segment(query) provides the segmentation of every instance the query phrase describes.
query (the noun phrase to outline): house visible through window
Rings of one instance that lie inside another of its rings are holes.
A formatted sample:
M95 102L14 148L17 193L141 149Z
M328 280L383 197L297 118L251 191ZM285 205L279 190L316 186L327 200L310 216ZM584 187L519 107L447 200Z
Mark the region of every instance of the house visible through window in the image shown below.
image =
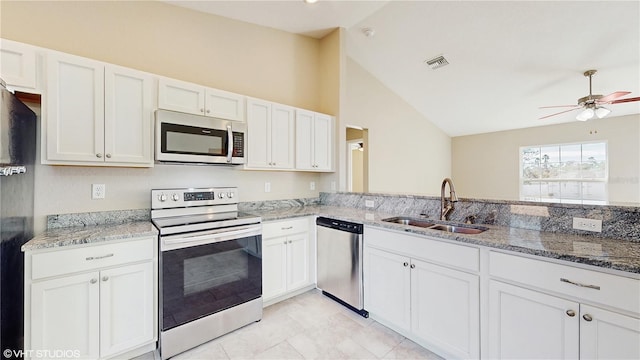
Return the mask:
M589 204L607 204L608 165L607 160L607 145L604 141L595 143L581 143L520 147L520 199L527 201L538 201Z

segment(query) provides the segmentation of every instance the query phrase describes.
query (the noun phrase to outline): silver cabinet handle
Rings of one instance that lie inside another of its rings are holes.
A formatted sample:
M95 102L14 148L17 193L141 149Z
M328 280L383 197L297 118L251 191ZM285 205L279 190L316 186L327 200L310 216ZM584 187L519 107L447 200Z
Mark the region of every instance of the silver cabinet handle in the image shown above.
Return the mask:
M200 112L204 113L204 109L202 108L201 107Z
M115 255L112 253L104 255L95 257L88 257L87 256L86 261L102 259L110 257L112 257Z
M282 227L281 230L286 230L293 229L293 226L288 226L290 227Z
M593 319L591 315L589 314L584 314L583 317L584 320L588 322L591 322Z
M104 282L108 281L109 277L105 275L105 276L102 277L102 281Z
M208 109L207 108L206 113L210 113L210 110Z
M587 288L598 290L600 290L600 286L594 285L583 284L575 282L569 280L564 278L560 278L560 281L563 282L577 286Z
M283 243L284 244L286 245L287 243L286 239Z
M90 281L91 284L95 284L97 281L98 280L94 278L93 277Z
M576 314L574 310L567 310L566 313L569 317L574 317Z
M106 158L111 158L111 154L108 153L104 156L106 156Z
M415 264L411 264L410 267L412 269L416 268L415 267Z
M408 262L404 262L403 265L405 267L406 267L410 264Z
M101 153L97 153L96 156L98 158L102 158L102 154Z
M288 243L291 244L292 242L292 240L289 240Z

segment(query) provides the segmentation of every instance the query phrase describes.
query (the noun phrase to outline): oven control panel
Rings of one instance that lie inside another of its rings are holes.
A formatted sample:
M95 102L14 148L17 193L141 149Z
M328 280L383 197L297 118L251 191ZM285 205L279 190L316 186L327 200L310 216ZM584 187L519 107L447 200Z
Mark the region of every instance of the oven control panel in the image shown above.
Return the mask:
M237 196L237 188L233 187L217 187L213 188L197 188L175 189L157 189L151 191L152 209L161 209L196 206L211 205L234 204L238 203Z

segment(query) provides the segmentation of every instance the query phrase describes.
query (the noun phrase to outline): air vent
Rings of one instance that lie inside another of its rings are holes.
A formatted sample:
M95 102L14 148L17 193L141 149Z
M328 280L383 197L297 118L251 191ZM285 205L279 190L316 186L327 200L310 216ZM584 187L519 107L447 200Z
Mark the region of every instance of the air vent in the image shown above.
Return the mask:
M449 64L449 62L443 57L445 56L438 56L438 57L428 60L423 61L434 70L440 68Z

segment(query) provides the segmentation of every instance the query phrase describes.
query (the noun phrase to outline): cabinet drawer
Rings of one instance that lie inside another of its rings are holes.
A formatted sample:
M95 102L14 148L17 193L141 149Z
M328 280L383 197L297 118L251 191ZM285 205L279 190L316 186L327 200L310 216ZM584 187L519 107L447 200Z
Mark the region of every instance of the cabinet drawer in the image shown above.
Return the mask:
M582 301L599 303L640 314L640 281L629 278L571 266L496 252L490 252L490 275L545 290L578 298Z
M155 238L146 238L142 239L111 244L98 245L72 249L62 249L54 251L33 254L31 262L33 280L37 279L90 270L139 261L148 260L153 259Z
M309 223L310 221L308 217L296 219L283 221L279 221L263 223L263 238L267 239L278 236L285 236L298 233L305 232L309 231Z
M479 249L471 247L447 243L436 239L393 232L367 227L365 227L364 238L365 245L404 254L410 257L475 272L479 271Z

